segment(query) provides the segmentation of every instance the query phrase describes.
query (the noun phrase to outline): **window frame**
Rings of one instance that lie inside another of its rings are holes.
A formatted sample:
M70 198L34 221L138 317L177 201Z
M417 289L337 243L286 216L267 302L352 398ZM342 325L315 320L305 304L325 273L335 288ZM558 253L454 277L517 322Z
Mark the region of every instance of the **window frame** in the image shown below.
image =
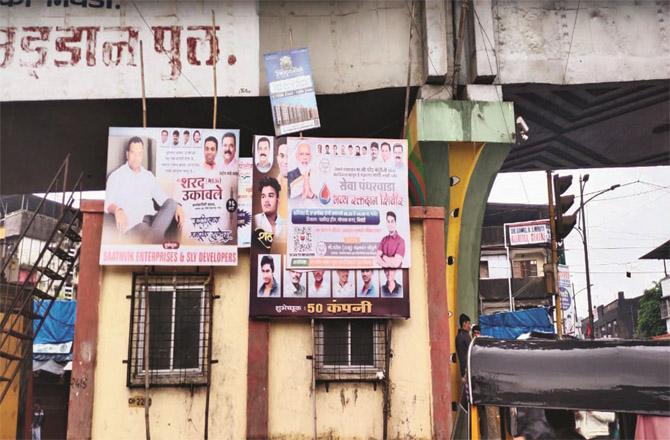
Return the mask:
M143 278L147 276L150 281L165 279L173 280L179 278L188 280L189 278L205 280L208 274L204 273L185 273L173 274L155 273L148 275L136 272L133 276L133 290L131 296L130 319L127 370L127 387L143 387L145 379L144 362L144 349L145 338L144 327L145 317L144 298L145 292L150 295L157 292L172 292L169 318L171 327L170 332L170 353L169 368L152 369L150 364L148 373L151 386L203 386L208 384L210 367L208 357L211 341L209 324L212 318L212 303L211 286L206 280L201 283L189 281L177 285L176 281L171 284L166 283L148 284L145 291ZM178 294L195 291L199 293L198 316L198 337L196 342L198 345L197 366L188 368L175 368L175 352Z
M338 321L347 321L347 343L348 365L324 364L325 352L325 329L324 324L331 320L320 320L316 322L314 342L315 368L316 380L320 382L339 381L377 381L385 379L388 362L387 355L390 351L390 345L389 328L387 320L369 319L372 323L372 365L351 365L352 335L351 323L356 319L343 319ZM321 345L317 341L322 341ZM383 338L380 342L379 337Z

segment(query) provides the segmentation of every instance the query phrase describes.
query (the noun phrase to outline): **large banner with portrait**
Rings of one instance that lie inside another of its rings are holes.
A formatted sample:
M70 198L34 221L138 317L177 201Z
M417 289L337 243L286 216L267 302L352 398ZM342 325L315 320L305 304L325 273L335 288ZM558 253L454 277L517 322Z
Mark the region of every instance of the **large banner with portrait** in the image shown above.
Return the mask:
M237 207L238 189L238 130L177 128L110 128L108 142L107 180L104 207L104 218L100 260L101 265L228 266L237 264L237 245L238 223Z
M302 268L290 268L287 252L291 230L290 214L296 202L293 191L297 188L295 172L290 165L290 146L295 140L291 138L275 138L271 136L255 136L253 149L254 153L252 217L250 316L261 318L345 318L368 317L409 318L409 269L402 269L400 263L387 268L373 263L367 266L352 263L348 268L345 261L335 267L310 265ZM407 252L398 245L394 253L389 253L388 257L403 254L401 260L409 256L409 242L407 241ZM405 202L403 214L396 208L398 221L408 221L408 208ZM315 165L313 174L306 172L303 176L310 174L316 183L323 179ZM330 140L328 151L334 145L350 140ZM375 148L374 156L381 161L380 148ZM347 153L345 148L341 163L345 162ZM321 154L325 155L325 144L321 145ZM408 226L403 233L408 237L409 231ZM315 153L315 161L321 158ZM366 153L371 153L367 144Z
M289 157L288 186L289 206L288 229L288 266L295 269L306 268L410 268L408 175L407 166L407 144L405 140L366 139L290 138L287 143Z

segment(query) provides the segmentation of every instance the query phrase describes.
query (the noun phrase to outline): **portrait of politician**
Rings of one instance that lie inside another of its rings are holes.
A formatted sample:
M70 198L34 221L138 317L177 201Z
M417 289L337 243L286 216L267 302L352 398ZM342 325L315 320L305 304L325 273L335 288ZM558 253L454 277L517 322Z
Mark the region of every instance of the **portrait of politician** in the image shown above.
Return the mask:
M238 172L238 162L236 156L236 135L231 132L226 132L222 138L223 167L223 172Z
M396 281L395 277L397 270L390 268L385 268L383 270L386 281L382 286L381 291L381 296L386 297L401 298L403 295L402 285Z
M117 231L134 241L145 243L160 244L164 242L166 233L175 219L179 227L184 223L184 213L182 207L165 194L154 175L142 166L142 162L144 151L144 143L140 137L131 137L126 145L125 151L126 163L121 166L111 173L107 181L105 203L104 208L106 213L113 215Z
M256 143L255 156L255 162L257 169L261 172L265 173L269 171L272 166L272 155L270 139L267 137L263 136L259 137Z
M323 270L314 270L308 274L308 296L314 298L319 298L330 297L330 272Z
M379 292L377 288L376 281L378 277L377 271L370 269L364 269L359 271L359 278L357 292L357 297L379 297Z
M208 136L205 140L203 147L204 162L202 166L208 175L218 175L218 171L216 165L216 159L218 151L218 142L216 138L212 136Z
M375 160L376 162L379 152L379 146L376 142L372 142L370 148L370 160L374 162Z
M160 137L161 137L161 145L167 145L169 133L168 132L166 129L162 129Z
M179 145L179 131L177 130L175 130L172 132L173 144L175 146Z
M186 145L189 143L190 137L190 131L188 130L184 130L183 133L183 144Z
M277 237L281 235L283 228L283 219L278 215L279 201L279 196L281 188L277 180L273 177L263 177L258 184L258 190L262 212L254 215L254 229L261 229L267 232L272 232L273 236L273 240Z
M305 277L303 277L303 272L289 269L285 270L284 285L284 297L291 298L306 297Z
M201 139L201 134L199 130L195 130L193 134L193 140L194 144L198 145Z
M343 298L348 297L355 297L355 289L353 276L351 275L352 271L344 269L339 269L334 271L336 277L333 281L333 297Z
M275 260L273 255L259 255L259 283L258 297L261 298L280 297L279 285L274 276L275 270Z
M387 163L388 161L391 157L391 147L389 143L387 142L383 142L380 147L381 151L381 158L383 163Z
M397 233L396 215L393 211L387 211L386 216L388 235L384 236L378 246L377 253L376 262L380 267L398 268L402 266L402 262L405 254L405 240Z
M401 168L404 166L403 155L403 146L400 144L394 144L393 149L393 155L395 160L395 164L396 168Z
M313 199L315 195L311 187L311 148L309 144L305 142L301 142L296 149L296 158L298 163L298 167L288 172L289 197L292 198Z

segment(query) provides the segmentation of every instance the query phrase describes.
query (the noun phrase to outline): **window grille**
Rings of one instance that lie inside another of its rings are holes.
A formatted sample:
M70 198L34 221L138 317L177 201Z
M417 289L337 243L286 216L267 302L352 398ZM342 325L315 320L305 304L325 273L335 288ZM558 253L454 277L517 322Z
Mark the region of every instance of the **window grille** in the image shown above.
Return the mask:
M128 386L144 386L145 367L144 362L146 306L145 297L148 293L149 305L149 377L151 385L207 385L209 364L208 358L211 311L212 306L211 287L208 274L134 274L131 307L130 336L128 370Z
M534 277L538 276L537 265L537 260L518 260L513 262L513 278L521 278Z
M389 352L386 321L359 319L357 320L322 320L317 323L315 334L315 347L317 380L323 381L352 380L380 380L385 378L386 357Z

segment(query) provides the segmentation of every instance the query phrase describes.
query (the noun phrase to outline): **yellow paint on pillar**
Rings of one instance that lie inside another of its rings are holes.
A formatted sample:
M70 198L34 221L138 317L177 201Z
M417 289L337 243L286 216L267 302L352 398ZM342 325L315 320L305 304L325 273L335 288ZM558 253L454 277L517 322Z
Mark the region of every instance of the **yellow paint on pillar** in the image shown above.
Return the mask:
M458 253L460 242L462 210L471 177L485 143L465 142L450 142L448 152L450 177L459 179L450 188L447 240L446 253L448 261L453 261L446 266L447 297L449 313L449 324L451 337L450 344L450 353L456 353L455 340L458 328L457 297ZM451 369L452 399L458 401L462 387L458 363L450 363ZM454 216L455 209L458 209L458 215Z
M19 401L19 396L21 373L18 373L6 394L0 404L0 439L9 439L16 438L17 424ZM20 351L18 345L22 342L16 338L9 336L3 347L3 351L10 353L16 353ZM5 375L11 374L16 366L16 361L0 358L0 374ZM20 331L24 331L24 327L23 322L18 322L16 329ZM0 390L4 390L7 382L0 382ZM9 323L13 321L16 317L11 315ZM3 318L4 314L0 312L0 320ZM22 317L17 318L23 321Z

